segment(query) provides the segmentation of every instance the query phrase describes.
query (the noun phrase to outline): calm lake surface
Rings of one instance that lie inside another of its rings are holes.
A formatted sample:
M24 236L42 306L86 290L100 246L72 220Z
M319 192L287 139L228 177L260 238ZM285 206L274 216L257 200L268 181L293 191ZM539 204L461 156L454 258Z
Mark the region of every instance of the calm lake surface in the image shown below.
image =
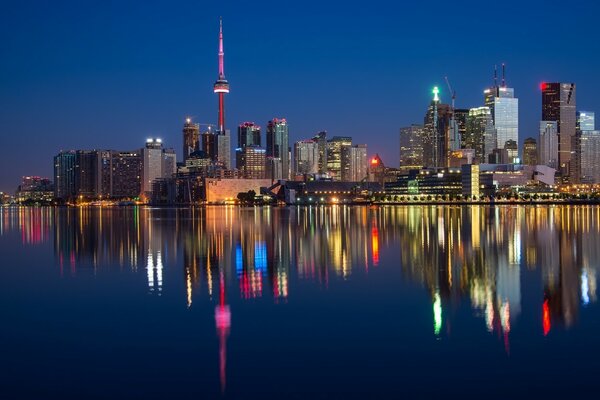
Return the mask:
M600 309L597 302L597 279L600 260L600 208L592 206L436 206L358 207L335 206L314 208L251 208L217 207L199 209L105 208L0 208L0 399L98 398L229 398L233 399L298 398L417 398L430 397L495 398L528 396L534 398L570 398L584 394L597 397L600 366Z

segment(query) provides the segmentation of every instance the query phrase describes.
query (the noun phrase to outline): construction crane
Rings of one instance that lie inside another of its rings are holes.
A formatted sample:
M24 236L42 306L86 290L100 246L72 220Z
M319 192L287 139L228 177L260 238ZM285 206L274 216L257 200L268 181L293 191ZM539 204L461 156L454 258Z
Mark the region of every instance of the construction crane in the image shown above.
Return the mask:
M454 118L455 103L456 93L453 89L451 85L447 76L445 76L445 80L447 84L450 94L451 92L452 98L451 96L452 101L451 105L452 109L452 114Z

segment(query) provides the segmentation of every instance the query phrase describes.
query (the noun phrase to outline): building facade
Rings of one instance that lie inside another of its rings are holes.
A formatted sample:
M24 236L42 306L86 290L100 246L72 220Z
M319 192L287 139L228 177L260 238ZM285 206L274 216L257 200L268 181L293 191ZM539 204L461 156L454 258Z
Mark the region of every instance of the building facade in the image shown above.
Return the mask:
M266 141L267 142L266 155L269 160L268 170L269 170L271 176L267 176L268 178L275 179L289 179L290 162L289 149L289 136L287 120L283 118L281 119L274 118L273 120L269 121L267 126Z
M344 147L352 146L352 137L335 136L327 141L327 170L329 175L333 180L338 181L342 181L342 152Z
M347 182L359 182L368 179L369 171L368 172L367 153L367 144L360 144L362 145L346 146L342 147L342 163L341 180Z
M540 129L538 145L538 160L539 164L548 166L557 170L559 166L559 144L557 122L555 121L540 121Z
M529 137L525 139L523 147L523 164L533 166L538 164L538 156L537 139Z
M320 166L320 152L319 143L314 140L302 140L304 141L299 141L294 144L294 173L298 175L319 174Z
M423 125L412 124L412 125L408 127L400 128L400 169L404 170L419 169L423 167L424 163L423 151L424 127Z

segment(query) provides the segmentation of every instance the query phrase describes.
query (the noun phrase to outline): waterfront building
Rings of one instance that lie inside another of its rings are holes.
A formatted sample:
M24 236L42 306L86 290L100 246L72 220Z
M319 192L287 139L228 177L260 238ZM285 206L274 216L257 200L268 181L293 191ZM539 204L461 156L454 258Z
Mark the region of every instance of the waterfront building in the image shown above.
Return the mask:
M423 125L413 124L407 127L400 128L400 160L399 164L401 170L419 169L424 166L423 147L423 141L425 132Z
M327 174L327 154L328 150L327 145L327 131L321 131L314 136L312 140L316 142L318 146L318 172L321 176Z
M31 202L51 202L54 196L54 187L53 183L50 179L37 176L23 176L21 183L18 187L15 196L16 202L20 204ZM0 198L0 205L2 202Z
M433 93L434 96L427 110L424 120L423 151L423 164L427 167L433 167L438 168L447 166L448 161L447 157L450 144L449 130L452 113L451 107L447 104L441 104L439 96L439 89L434 86Z
M542 91L542 121L555 121L558 138L558 168L564 182L576 183L579 179L579 172L577 166L577 161L573 156L577 147L576 126L576 87L574 83L542 83L541 87Z
M149 138L146 142L145 147L141 149L140 153L142 154L143 163L142 176L142 192L147 195L152 191L152 183L155 179L164 178L170 178L176 171L176 156L174 150L170 149L164 149L163 144L161 139L155 139Z
M59 200L66 201L74 196L75 196L75 175L76 153L75 151L61 151L58 155L54 157L54 180L55 184L54 193L54 197Z
M111 151L112 165L112 180L111 197L116 198L137 198L141 192L142 186L143 160L141 152L139 150L135 151Z

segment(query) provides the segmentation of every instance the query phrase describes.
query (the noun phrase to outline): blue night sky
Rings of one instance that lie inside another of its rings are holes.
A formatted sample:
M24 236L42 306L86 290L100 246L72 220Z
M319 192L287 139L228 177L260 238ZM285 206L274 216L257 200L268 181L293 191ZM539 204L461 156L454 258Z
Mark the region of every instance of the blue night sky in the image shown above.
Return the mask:
M241 121L255 121L264 128L271 117L287 117L292 141L305 138L324 128L332 135L352 135L356 143L368 143L370 154L379 153L388 166L398 165L398 128L411 123L421 123L434 85L440 85L442 101L450 101L444 81L446 74L457 92L457 107L481 106L483 89L492 83L493 64L507 63L507 85L513 87L520 102L520 139L537 134L541 98L538 87L541 81L569 81L578 84L578 109L600 112L597 90L599 57L596 20L600 7L595 2L521 1L486 2L478 1L361 2L291 1L193 1L4 1L0 15L0 133L3 141L0 162L0 190L13 192L23 175L52 176L52 157L61 149L109 148L126 150L142 147L146 137L159 136L180 153L182 120L189 114L199 122L217 122L217 99L211 88L217 76L218 16L224 16L225 72L232 89L226 100L226 121L233 134Z

